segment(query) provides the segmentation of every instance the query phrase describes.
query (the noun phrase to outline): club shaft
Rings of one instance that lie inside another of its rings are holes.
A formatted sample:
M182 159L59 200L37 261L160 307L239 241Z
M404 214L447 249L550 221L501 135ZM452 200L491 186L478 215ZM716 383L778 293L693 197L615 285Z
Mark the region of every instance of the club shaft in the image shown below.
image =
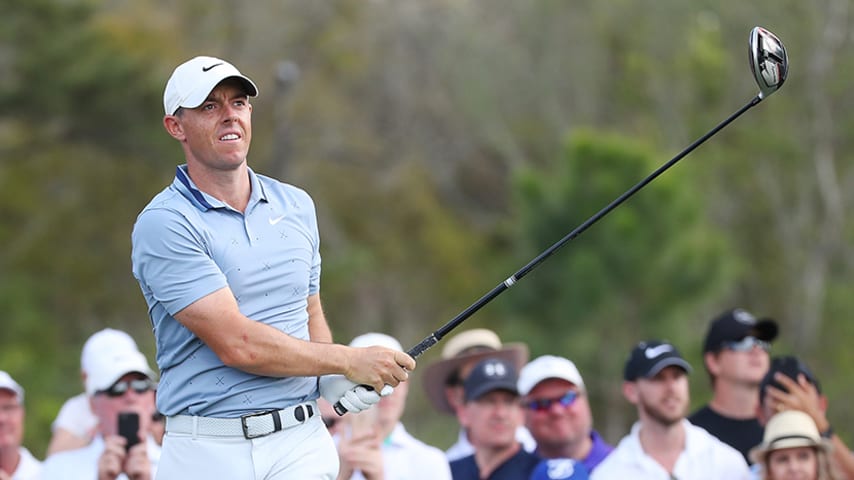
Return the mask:
M516 272L457 315L441 327L406 352L414 358L418 357L479 310L502 293L514 285L555 252L567 243L578 236L629 198L725 127L748 110L762 101L762 96L758 95L749 102L683 150L669 161L657 169L589 218L565 236L545 250Z
M571 240L578 236L637 192L675 164L748 110L762 101L763 97L760 93L741 108L691 144L670 160L657 169L589 218L565 236L545 250L512 275L492 289L452 319L411 348L406 352L413 358L417 358L437 343L446 335L499 295L514 285L555 252ZM338 415L343 415L348 412L339 401L334 404L334 409Z

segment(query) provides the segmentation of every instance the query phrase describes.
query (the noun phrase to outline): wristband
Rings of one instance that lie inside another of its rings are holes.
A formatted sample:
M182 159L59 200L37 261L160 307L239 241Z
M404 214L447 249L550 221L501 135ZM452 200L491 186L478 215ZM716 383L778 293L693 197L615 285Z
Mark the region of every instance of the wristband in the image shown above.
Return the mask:
M834 434L832 427L828 424L828 428L821 432L820 431L820 436L823 438L827 439L831 439Z

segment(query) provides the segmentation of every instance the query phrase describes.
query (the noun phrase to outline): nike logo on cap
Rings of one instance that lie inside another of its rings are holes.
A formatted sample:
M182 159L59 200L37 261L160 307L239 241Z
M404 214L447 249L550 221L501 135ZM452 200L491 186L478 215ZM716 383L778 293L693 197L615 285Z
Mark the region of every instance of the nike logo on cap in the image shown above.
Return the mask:
M755 325L757 322L756 318L750 313L742 309L736 309L733 313L733 317L739 322L743 324L750 325Z
M202 67L202 71L205 72L207 72L215 67L224 64L221 62L209 66L207 67Z
M652 359L657 357L665 353L673 350L672 346L667 344L663 344L655 347L649 347L644 350L644 354L647 359Z

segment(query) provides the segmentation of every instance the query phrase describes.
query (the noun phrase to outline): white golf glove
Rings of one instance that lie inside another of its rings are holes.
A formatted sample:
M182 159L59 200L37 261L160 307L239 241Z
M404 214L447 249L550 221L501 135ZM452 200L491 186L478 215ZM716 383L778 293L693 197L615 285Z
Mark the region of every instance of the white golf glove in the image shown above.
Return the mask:
M334 405L338 402L348 412L357 413L367 409L380 401L380 397L390 395L393 391L393 387L386 384L380 393L370 388L354 383L344 376L335 374L337 375L324 375L319 378L319 388L321 396Z

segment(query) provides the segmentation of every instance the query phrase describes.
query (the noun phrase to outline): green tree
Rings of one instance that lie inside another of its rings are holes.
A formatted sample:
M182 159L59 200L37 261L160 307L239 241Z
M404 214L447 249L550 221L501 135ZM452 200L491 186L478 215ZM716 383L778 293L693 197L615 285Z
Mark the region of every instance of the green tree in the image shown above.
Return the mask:
M4 333L0 337L0 367L9 371L26 388L28 412L26 442L41 457L50 434L50 424L64 399L83 390L79 374L80 349L87 335L109 324L132 332L144 350L152 354L150 328L139 289L129 272L130 230L136 214L162 180L165 138L158 137L161 72L156 68L157 38L131 26L131 21L99 16L88 2L13 1L0 30L0 49L7 53L2 60L5 73L0 84L0 221L0 308L3 312Z
M650 338L668 339L687 351L697 343L696 333L705 323L695 314L701 306L720 293L722 284L733 273L725 255L726 240L704 220L701 202L694 194L687 170L676 169L651 183L544 262L508 301L514 318L509 329L527 338L534 355L549 353L567 356L578 363L583 372L589 372L588 388L595 401L606 406L608 427L615 431L626 431L617 413L624 408L618 387L624 356L635 342ZM515 233L520 252L531 257L558 240L662 164L648 147L616 135L578 131L569 138L562 161L551 171L527 171L520 174L516 183Z

